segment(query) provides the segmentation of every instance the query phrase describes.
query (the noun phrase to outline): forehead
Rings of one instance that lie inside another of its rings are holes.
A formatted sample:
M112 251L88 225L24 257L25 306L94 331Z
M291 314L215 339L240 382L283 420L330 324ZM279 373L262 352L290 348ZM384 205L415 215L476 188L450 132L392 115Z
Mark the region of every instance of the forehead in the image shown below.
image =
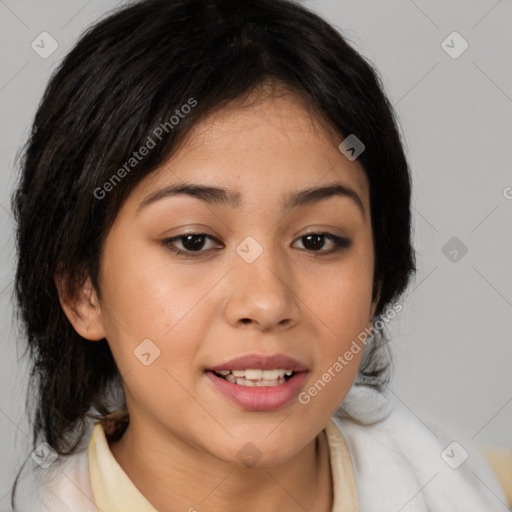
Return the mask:
M299 96L287 92L271 95L256 91L251 96L217 111L196 125L189 133L176 153L140 183L135 192L136 200L160 187L185 181L199 182L206 185L221 186L238 191L242 202L252 193L276 198L286 195L286 191L339 181L356 190L363 202L368 203L368 181L362 166L356 161L349 161L337 148L344 137L336 132L324 118L311 110Z

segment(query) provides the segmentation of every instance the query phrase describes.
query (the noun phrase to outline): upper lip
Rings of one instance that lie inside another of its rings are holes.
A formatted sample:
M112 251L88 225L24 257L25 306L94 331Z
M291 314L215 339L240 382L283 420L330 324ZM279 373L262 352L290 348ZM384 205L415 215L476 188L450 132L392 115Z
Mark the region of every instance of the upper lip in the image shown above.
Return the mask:
M232 359L224 363L208 368L210 370L216 372L223 370L234 370L257 369L265 370L278 369L292 370L296 372L308 371L308 367L303 363L297 360L283 354L266 355L252 354L248 354Z

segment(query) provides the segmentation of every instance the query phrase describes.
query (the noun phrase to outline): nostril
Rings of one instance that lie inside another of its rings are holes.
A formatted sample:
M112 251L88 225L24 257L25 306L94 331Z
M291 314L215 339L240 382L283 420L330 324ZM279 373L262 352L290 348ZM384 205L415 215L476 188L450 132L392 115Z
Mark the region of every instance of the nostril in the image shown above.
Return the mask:
M251 323L251 319L247 318L243 318L242 320L241 318L241 322L244 324L246 324Z

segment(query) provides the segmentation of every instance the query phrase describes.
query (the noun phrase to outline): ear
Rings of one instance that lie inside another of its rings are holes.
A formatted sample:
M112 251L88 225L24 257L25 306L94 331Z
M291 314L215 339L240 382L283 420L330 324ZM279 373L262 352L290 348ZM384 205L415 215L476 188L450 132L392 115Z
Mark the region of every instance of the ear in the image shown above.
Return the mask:
M56 272L54 279L58 293L61 306L66 316L74 328L76 332L84 338L93 341L97 341L106 337L102 319L102 314L97 295L89 277L85 281L76 291L70 290L69 281L69 276Z

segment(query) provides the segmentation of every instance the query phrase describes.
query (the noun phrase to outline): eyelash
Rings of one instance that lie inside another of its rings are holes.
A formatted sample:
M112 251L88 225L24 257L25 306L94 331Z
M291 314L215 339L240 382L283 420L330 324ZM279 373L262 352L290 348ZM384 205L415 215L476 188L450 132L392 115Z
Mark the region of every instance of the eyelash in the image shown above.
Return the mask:
M172 245L177 241L182 240L190 236L200 236L218 242L218 240L211 236L205 233L195 232L183 234L172 238L163 240L162 243L165 246L176 255L191 259L203 257L205 253L211 252L208 250L193 251L177 249ZM317 250L319 251L304 249L307 251L315 255L322 255L327 256L341 251L351 246L351 240L326 232L311 232L303 235L297 239L297 240L314 235L321 236L329 240L334 243L334 248L327 251Z

